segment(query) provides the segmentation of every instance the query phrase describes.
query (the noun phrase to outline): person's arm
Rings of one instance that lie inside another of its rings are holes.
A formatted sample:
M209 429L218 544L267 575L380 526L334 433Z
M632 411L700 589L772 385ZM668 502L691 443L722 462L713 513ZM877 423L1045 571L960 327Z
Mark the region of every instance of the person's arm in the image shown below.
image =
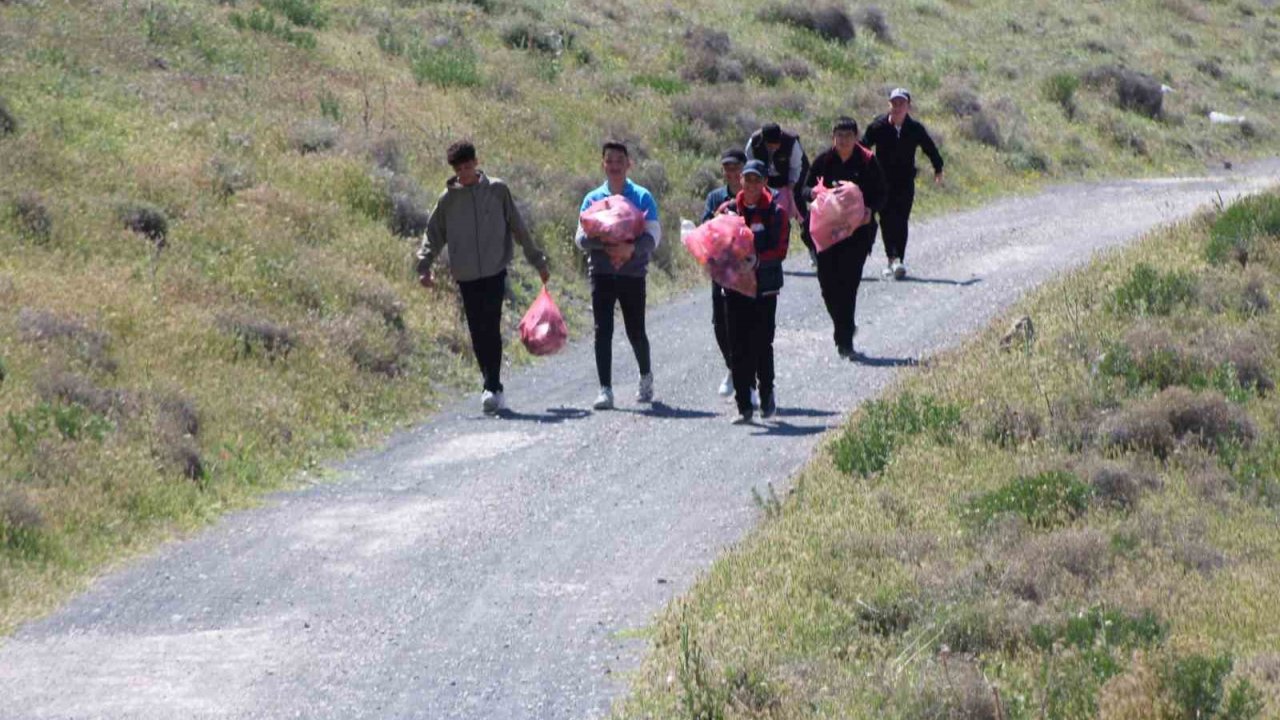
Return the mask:
M602 250L606 247L601 240L587 236L580 222L579 222L575 231L574 240L575 244L583 251L588 253L592 250ZM591 195L589 192L584 198L580 206L580 215L592 204Z
M818 156L810 167L804 182L804 187L801 194L805 202L813 202L813 190L818 183L819 177L822 176L825 168L823 161L825 154Z
M864 131L863 135L860 142L864 147L871 148L875 145L875 135L874 131L876 127L876 120L873 120Z
M514 239L521 247L527 261L536 268L545 284L549 276L547 256L531 235L523 218L516 205L509 187L505 185L501 186L504 192L503 204L508 230Z
M446 214L443 207L444 203L443 195L430 215L426 233L417 252L418 261L416 270L420 281L424 286L430 286L432 281L431 270L433 263L446 243L446 233L444 219Z
M793 145L793 147L789 161L787 184L793 187L802 181L803 159L804 154L802 149L800 140L797 138Z
M930 161L933 167L936 180L940 179L943 173L944 161L936 145L923 124L919 124L920 140L920 146Z
M773 212L769 215L766 225L754 233L754 244L757 256L778 246L789 231L786 213L782 208L775 206Z
M654 246L650 250L656 249L661 242L662 234L657 204L655 199L651 193L646 193L642 201L642 206L640 209L644 212L645 218L645 233L651 237Z
M707 196L705 204L704 213L700 223L705 223L714 217L717 213L717 209L720 204L717 200L719 190L712 190Z

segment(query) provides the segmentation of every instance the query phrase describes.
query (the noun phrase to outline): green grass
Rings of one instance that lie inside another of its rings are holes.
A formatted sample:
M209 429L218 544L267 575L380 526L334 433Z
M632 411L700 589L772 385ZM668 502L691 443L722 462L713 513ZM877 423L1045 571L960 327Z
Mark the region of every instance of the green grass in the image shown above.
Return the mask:
M1280 714L1279 606L1269 600L1280 593L1280 541L1274 476L1280 469L1280 399L1272 392L1244 387L1232 372L1213 380L1233 352L1227 343L1204 338L1255 337L1263 344L1266 371L1280 367L1280 319L1275 312L1232 313L1196 294L1177 294L1176 312L1154 313L1144 288L1161 287L1161 277L1198 285L1211 279L1257 277L1272 294L1280 281L1280 238L1259 236L1247 267L1209 263L1205 253L1224 217L1254 227L1279 195L1273 191L1162 230L1030 295L1008 313L1034 317L1038 338L1022 353L1000 351L1001 322L907 376L888 396L861 407L776 502L763 504L759 527L715 564L653 627L651 653L613 714L620 718L1153 718L1270 718ZM1163 460L1149 451L1111 448L1100 429L1135 407L1155 407L1158 387L1203 388L1202 399L1221 394L1257 428L1253 441L1212 445L1187 437ZM1155 337L1200 363L1194 371L1149 369L1138 381L1101 361L1117 347ZM694 683L673 687L665 678L680 676L681 648L698 647ZM754 688L767 688L767 702L750 708L734 698L744 672ZM1039 429L1035 433L991 432L1010 423L1010 410ZM1118 312L1117 298L1141 298ZM1246 293L1243 282L1225 292Z
M847 112L864 124L885 108L884 88L913 84L919 117L943 140L948 183L920 186L916 207L922 217L1062 180L1183 171L1275 153L1280 141L1265 117L1277 114L1275 9L1214 3L1195 7L1196 22L1140 1L1049 8L1025 3L879 2L895 43L882 43L864 29L852 43L833 43L810 31L761 22L754 11L708 1L610 6L581 2L403 2L399 0L158 0L0 5L0 308L0 403L0 493L7 538L0 552L0 633L55 606L103 568L323 469L329 460L374 441L474 384L475 375L454 292L421 290L412 275L412 241L395 236L398 197L424 212L447 178L443 149L463 134L477 141L485 169L509 180L552 259L554 292L576 338L590 333L588 292L570 236L581 191L599 182L599 141L616 134L637 142L640 177L667 180L660 201L668 235L701 210L700 175L715 171L719 152L745 141L745 129L726 116L706 117L714 132L673 117L676 106L777 118L801 134L812 156L819 151L832 119ZM1079 86L1071 119L1044 84L1112 61L1149 72L1174 86L1161 121L1132 116L1104 89ZM919 431L891 411L878 431L849 440L848 481L891 475L908 459L884 451L885 432L905 444L936 442L960 428ZM754 61L746 83L711 88L687 77L687 29L723 29L736 57ZM967 86L1008 119L1009 149L998 151L971 139L938 99L950 86ZM649 287L655 303L701 280L675 242L662 244ZM1275 494L1275 462L1260 444L1233 453L1232 476L1263 498ZM507 331L539 288L536 276L516 261ZM1209 126L1207 109L1238 113L1248 106L1249 128ZM739 667L734 692L761 701L754 668ZM46 337L19 318L61 327L67 332ZM1084 49L1092 40L1118 49L1116 58ZM173 414L175 405L193 407L194 427ZM702 100L727 94L735 101L714 107ZM943 409L954 399L921 392ZM1212 58L1219 78L1197 70ZM791 60L795 77L775 71Z

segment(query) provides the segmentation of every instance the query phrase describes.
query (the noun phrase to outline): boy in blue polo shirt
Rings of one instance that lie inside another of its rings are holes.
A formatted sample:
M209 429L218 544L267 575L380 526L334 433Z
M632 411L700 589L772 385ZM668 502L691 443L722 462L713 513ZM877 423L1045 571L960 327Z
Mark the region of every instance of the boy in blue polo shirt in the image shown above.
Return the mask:
M575 234L575 244L587 253L595 331L594 347L600 390L593 404L595 410L613 409L614 405L612 386L612 344L615 305L621 306L626 334L635 354L640 376L636 398L637 402L651 402L654 395L649 343L645 329L646 277L649 261L661 238L657 205L649 191L627 178L631 162L626 144L610 140L602 146L602 166L607 179L603 185L587 193L582 202L580 212L598 200L620 194L645 214L645 231L631 244L621 245L622 256L614 255L620 264L615 266L600 239L587 236L580 223Z

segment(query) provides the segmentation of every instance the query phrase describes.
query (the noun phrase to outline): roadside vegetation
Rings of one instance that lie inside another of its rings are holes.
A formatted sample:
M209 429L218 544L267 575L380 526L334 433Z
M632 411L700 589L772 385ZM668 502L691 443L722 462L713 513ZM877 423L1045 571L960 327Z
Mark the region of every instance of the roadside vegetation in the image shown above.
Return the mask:
M617 718L1047 718L1260 719L1280 716L1280 482L1279 316L1274 306L1280 273L1280 193L1253 196L1154 234L1036 292L983 334L906 376L894 391L861 407L779 500L770 487L760 527L667 610L653 630L653 652Z
M636 179L659 195L670 238L716 180L715 157L768 118L798 130L815 153L833 118L849 111L864 123L883 108L886 89L904 83L919 97L917 113L942 140L950 180L944 188L922 187L918 205L926 214L1065 179L1190 171L1275 153L1280 16L1267 2L1125 2L1079 6L903 0L872 5L767 2L752 10L716 2L601 4L567 0L70 0L0 0L0 599L0 634L55 605L104 566L240 507L423 414L474 381L468 339L453 292L416 287L410 255L445 176L443 149L461 134L475 138L488 171L508 179L552 258L555 292L576 336L590 331L581 262L568 241L579 197L599 181L598 146L607 135L633 143ZM650 295L659 300L695 281L693 264L669 241L659 255ZM537 291L537 278L517 261L511 289L510 325ZM1210 124L1210 110L1246 118L1240 123Z

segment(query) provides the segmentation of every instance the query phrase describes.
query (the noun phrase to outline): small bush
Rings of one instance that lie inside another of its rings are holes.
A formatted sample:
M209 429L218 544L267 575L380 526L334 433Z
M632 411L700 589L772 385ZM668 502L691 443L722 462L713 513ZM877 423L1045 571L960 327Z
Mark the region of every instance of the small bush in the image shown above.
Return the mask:
M1251 255L1256 253L1255 246L1261 239L1280 237L1280 196L1273 194L1260 194L1243 199L1233 204L1216 217L1210 229L1210 238L1205 250L1206 259L1212 264L1221 264L1230 259L1246 266Z
M872 401L864 405L857 423L842 434L832 446L836 464L842 471L867 477L884 469L893 450L909 437L927 433L937 442L944 443L949 442L952 434L960 425L962 413L960 406L941 402L930 396L921 396L905 393L895 399Z
M1186 388L1174 386L1161 391L1151 402L1153 409L1166 416L1175 435L1180 438L1191 437L1206 447L1218 447L1227 442L1247 444L1255 437L1255 430L1252 422L1243 409L1232 405L1220 394L1214 391L1194 392Z
M410 55L411 70L416 82L420 85L431 84L441 88L462 87L473 87L481 85L483 81L475 51L468 45L459 44L440 47L431 45L419 46L413 49Z
M781 68L768 60L754 55L749 55L743 62L744 70L747 76L765 85L771 86L779 83L782 79L784 74Z
M1132 270L1128 278L1115 289L1109 308L1118 314L1167 316L1175 309L1185 306L1195 298L1197 285L1194 276L1186 272L1173 271L1163 273L1142 262Z
M1023 540L1002 553L1008 564L1000 574L999 586L1010 591L1019 599L1039 604L1049 603L1058 596L1071 595L1080 590L1090 588L1111 571L1113 565L1111 539L1103 533L1093 528L1066 530Z
M942 105L957 117L968 117L978 114L983 108L980 98L972 89L965 87L956 87L944 92L941 99Z
M994 115L980 111L971 116L968 121L961 126L962 134L975 141L996 149L1001 149L1004 145L1004 141L999 123Z
M1163 91L1160 82L1152 76L1125 68L1114 66L1104 66L1088 72L1085 77L1086 82L1094 87L1107 86L1114 87L1115 101L1120 108L1138 113L1153 118L1159 118L1163 111Z
M1128 465L1112 462L1099 462L1087 470L1087 476L1093 495L1101 503L1127 511L1136 508L1141 496L1144 492L1160 488L1161 484L1158 477Z
M744 64L732 56L732 43L727 33L703 27L695 27L687 30L684 36L685 59L680 75L686 82L697 82L709 84L739 82L745 80L745 71Z
M1098 365L1099 372L1107 376L1123 378L1131 391L1144 387L1160 389L1177 384L1191 384L1195 378L1203 377L1205 369L1196 353L1184 341L1177 339L1167 330L1145 324L1138 324L1126 332L1122 342L1111 345L1102 357Z
M506 22L500 33L504 43L509 47L514 49L535 51L551 55L558 55L572 47L574 36L572 32L552 27L526 17L517 17Z
M262 8L254 8L248 16L235 12L229 14L229 20L233 27L240 31L248 30L272 36L303 49L314 49L317 44L315 36L309 32L296 30L286 23L277 21L275 15Z
M1162 669L1161 676L1162 685L1174 704L1179 717L1188 720L1216 717L1224 698L1224 682L1231 672L1234 663L1229 655L1214 657L1191 655L1173 660Z
M168 219L166 213L157 206L142 202L131 202L120 206L117 211L117 215L120 221L126 228L151 240L158 246L163 246L166 241L168 230Z
M270 360L286 358L298 344L298 336L290 329L266 320L245 315L239 316L225 316L218 321L223 330L233 335L237 341L236 352L239 357L250 357L259 353Z
M1104 446L1126 450L1150 452L1159 458L1166 458L1173 448L1175 439L1173 428L1165 412L1148 404L1139 403L1125 408L1105 419L1099 431Z
M1034 643L1043 651L1051 651L1056 643L1086 651L1101 650L1149 648L1161 644L1167 635L1168 627L1151 609L1135 614L1129 614L1119 610L1095 606L1057 625L1036 625L1031 632Z
M1037 475L1019 477L1003 487L972 499L961 511L966 519L979 525L987 525L1000 516L1011 513L1022 518L1033 527L1043 529L1066 523L1084 512L1092 495L1092 488L1080 480L1072 473L1064 471L1047 471Z
M794 80L801 81L809 79L813 74L812 69L809 64L802 59L793 57L784 59L780 65L780 69L785 76Z
M106 417L125 417L135 415L140 407L136 397L127 391L100 387L89 378L76 374L57 371L40 378L37 382L37 392L42 399L48 402L80 406L95 415Z
M315 0L261 0L263 7L281 13L295 26L322 29L326 27L328 23L327 13L323 11Z
M1068 119L1074 119L1078 111L1076 95L1080 82L1076 75L1068 73L1057 73L1046 79L1044 86L1044 93L1047 99L1059 105Z
M0 136L16 134L19 128L19 124L16 116L9 107L6 99L0 96Z
M110 373L116 370L117 364L110 356L111 337L107 333L92 329L77 320L63 318L49 312L23 307L17 314L17 326L19 338L25 342L46 344L58 342L69 345L75 355L89 368Z
M845 10L835 5L810 5L806 3L796 3L780 4L762 9L758 14L760 21L790 25L810 31L824 38L848 44L854 40L856 33L854 24Z
M403 175L394 175L387 181L387 191L390 202L390 215L388 219L389 228L396 236L404 238L419 238L425 233L430 216L428 208L429 201L425 192L411 177Z
M200 431L200 415L195 403L187 397L174 394L162 398L156 403L155 422L158 432L164 436L169 437L198 436Z
M219 197L227 198L254 185L255 181L252 170L246 164L227 158L218 157L213 159L210 165L215 192Z
M649 75L645 74L632 77L632 84L651 88L662 95L674 95L688 91L688 83L678 78L660 75Z
M302 154L316 153L326 151L336 146L341 134L341 129L339 125L328 119L310 119L295 124L289 131L289 144L293 149Z
M890 25L885 11L880 7L872 5L859 10L856 16L857 24L871 33L879 41L886 44L892 44L893 40Z
M39 508L24 491L16 488L0 488L0 548L28 557L33 557L41 554L41 533L45 526L45 520Z
M1039 413L1031 409L1004 404L996 412L983 432L984 439L1001 447L1010 448L1038 440L1043 434L1043 420Z
M1209 58L1197 62L1195 66L1196 70L1214 80L1219 81L1223 80L1226 75L1219 60L1215 58Z
M363 308L358 308L349 314L332 320L326 328L331 343L342 350L358 370L391 378L397 377L408 371L415 350L406 332L388 328L383 318Z
M53 224L52 217L40 196L34 193L24 193L14 201L11 210L11 214L19 232L25 237L32 241L39 243L47 242L51 238Z

